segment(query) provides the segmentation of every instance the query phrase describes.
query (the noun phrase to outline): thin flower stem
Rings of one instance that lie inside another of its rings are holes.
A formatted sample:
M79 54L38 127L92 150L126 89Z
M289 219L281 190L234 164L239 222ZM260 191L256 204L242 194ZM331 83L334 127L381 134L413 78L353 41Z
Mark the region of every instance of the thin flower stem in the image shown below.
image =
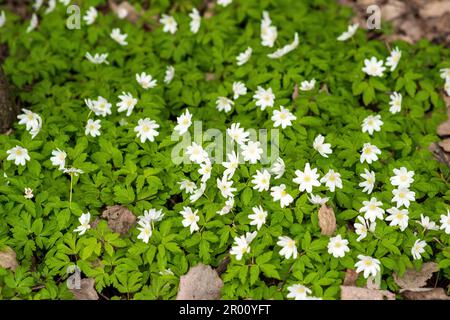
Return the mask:
M73 176L71 173L70 178L71 176L70 183L70 188L69 203L69 208L71 208L72 197L73 183Z

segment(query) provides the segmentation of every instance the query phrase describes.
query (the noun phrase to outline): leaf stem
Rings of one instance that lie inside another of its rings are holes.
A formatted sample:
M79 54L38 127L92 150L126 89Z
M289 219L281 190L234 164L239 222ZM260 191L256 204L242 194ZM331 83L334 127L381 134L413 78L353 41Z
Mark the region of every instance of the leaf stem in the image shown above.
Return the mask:
M69 208L71 208L72 197L73 189L73 176L74 175L70 174L71 179L70 180L70 188L69 203Z

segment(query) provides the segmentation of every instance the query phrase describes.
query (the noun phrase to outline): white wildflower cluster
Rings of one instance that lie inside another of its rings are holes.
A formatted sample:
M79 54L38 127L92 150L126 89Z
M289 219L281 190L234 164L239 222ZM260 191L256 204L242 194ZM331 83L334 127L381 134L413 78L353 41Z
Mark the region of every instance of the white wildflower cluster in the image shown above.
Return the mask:
M269 47L273 47L278 35L277 27L272 25L272 22L268 12L267 11L263 11L263 18L261 22L261 44L264 46Z
M363 202L353 224L354 232L346 240L342 227L329 237L325 246L331 259L342 259L352 250L359 250L354 268L366 278L377 276L381 269L379 259L363 254L356 244L351 249L350 241L360 242L377 234L377 223L384 223L404 233L412 223L416 193L412 190L415 172L404 166L392 168L393 175L389 177L390 184L384 184L386 193L377 194L383 187L376 169L380 159L389 156L375 145L377 137L386 127L387 116L368 112L357 121L357 129L360 123L364 143L355 146L355 152L359 159L357 173L334 167L331 158L341 156L336 136L322 132L308 131L308 143L304 146L312 153L309 159L298 159L289 167L291 159L278 157L270 166L263 167L264 148L239 121L227 123L226 136L233 146L222 163L214 164L206 146L197 141L190 142L183 152L195 171L191 177L180 176L179 188L188 203L176 209L177 223L185 228L183 232L191 234L201 232L211 218L194 207L198 199L213 201L207 197L210 193L208 187L215 189L221 202L211 215L235 218L233 211L244 212L248 223L245 230L233 228L233 243L228 252L237 260L245 260L252 252L252 243L261 235L271 237L275 234L275 243L279 256L286 260L297 260L303 253L304 245L299 246L302 238L267 231L274 208L290 213L292 208L304 204L300 200L293 204L299 194L299 199L318 207L341 199L343 188L361 188L366 198L352 199L353 203ZM84 134L92 141L111 125L108 120L115 112L123 116L119 124L130 131L133 137L142 144L155 143L160 134L160 124L165 131L168 127L147 116L132 118L145 109L145 95L177 82L174 67L169 65L163 70L150 70L143 67L129 75L130 84L135 88L123 88L106 97L87 98L83 101L87 107L79 108L88 114L84 127ZM303 115L280 94L273 82L252 84L238 77L224 84L224 92L214 93L212 102L221 116L237 113L241 102L247 98L250 112L255 106L257 115L267 113L273 127L288 130ZM410 254L415 261L423 258L428 245L424 239L425 232L442 230L446 234L450 234L450 211L440 216L440 225L422 212L419 221L415 221L423 232L418 236L415 232ZM386 71L395 72L402 55L397 46L384 61L374 56L364 60L362 72L371 77L383 77ZM137 221L138 239L148 245L156 224L165 216L162 209L145 209ZM248 176L245 188L260 199L272 198L272 206L257 203L248 208L235 208L241 187L235 176L243 168ZM72 178L84 173L81 169L66 165L72 155L70 149L52 149L50 159L51 165ZM182 106L176 116L176 123L172 128L174 135L187 137L199 108ZM278 30L267 11L263 11L260 27L260 46L273 48L278 38ZM20 126L24 124L33 139L38 135L43 125L41 117L27 109L22 109L23 113L18 116ZM26 147L16 145L6 151L6 161L13 161L16 166L24 166L32 159ZM287 286L287 297L298 300L317 299L309 288L299 283ZM159 20L165 37L176 35L182 20L163 13ZM107 61L109 53L87 53L83 56L91 63L82 62L91 68L106 68L115 61ZM293 41L265 55L271 59L279 59L299 47L299 36L296 31ZM107 39L119 50L128 45L128 35L119 28L113 28ZM240 68L249 62L255 50L244 43L237 55L233 52L232 58ZM191 36L202 32L202 17L198 9L194 8L188 13ZM402 111L402 94L389 91L389 116L396 117ZM317 80L311 76L301 82L298 89L306 96L315 95ZM78 217L79 225L73 230L81 236L90 229L91 214L87 212ZM95 7L89 7L82 18L88 27L96 23L99 13ZM360 25L354 24L336 38L343 43L354 37ZM450 96L450 68L441 69L441 76L445 81L445 90ZM37 15L33 13L27 32L35 30L39 24ZM22 188L25 199L32 201L35 193L31 187ZM351 185L347 180L352 174L363 179L358 185ZM221 7L228 7L233 0L217 0ZM7 23L3 10L0 14L0 29ZM53 11L57 1L49 1L46 13ZM391 204L386 206L380 199L387 202L386 195L392 193ZM119 19L126 18L128 11L117 11ZM43 4L37 0L34 6L36 12ZM161 274L174 274L169 269ZM103 119L91 119L92 114ZM157 76L164 71L164 78ZM256 50L259 43L253 43Z
M140 227L136 228L140 231L140 233L137 238L142 240L144 243L148 243L149 240L152 234L152 228L154 227L154 223L157 222L161 221L164 216L164 214L161 209L157 210L152 208L152 209L148 210L144 210L144 215L138 217L138 226Z
M367 75L377 77L382 77L387 66L388 68L389 66L391 73L396 69L399 62L401 58L401 52L396 46L391 52L389 57L387 57L386 62L379 60L374 56L369 59L364 59L364 66L361 70L367 74Z
M37 114L27 109L22 109L23 113L21 114L17 117L20 121L19 120L19 124L24 125L26 126L26 130L31 134L32 139L34 139L42 128L42 121L41 117Z

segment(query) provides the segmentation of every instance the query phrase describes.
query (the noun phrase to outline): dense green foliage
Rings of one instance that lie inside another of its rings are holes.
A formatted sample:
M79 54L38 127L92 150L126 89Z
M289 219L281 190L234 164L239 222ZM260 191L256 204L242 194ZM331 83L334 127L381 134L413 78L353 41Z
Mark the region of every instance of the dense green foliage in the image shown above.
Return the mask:
M381 260L382 280L380 287L399 292L392 275L432 260L440 264L440 279L450 278L450 237L441 230L425 232L417 222L424 213L439 225L439 216L446 213L450 199L450 169L433 159L428 146L437 139L436 126L446 118L439 69L450 65L450 51L424 40L413 46L402 42L389 45L400 47L402 57L397 69L379 78L369 77L361 71L364 59L374 56L385 60L391 48L382 41L366 39L368 31L358 30L353 38L343 43L335 40L347 27L353 12L332 1L236 0L227 7L214 7L212 17L203 20L198 34L190 33L188 13L204 1L177 1L157 0L134 24L111 13L101 13L94 24L69 31L65 26L67 15L65 7L58 3L56 10L46 16L39 10L40 22L36 30L26 34L27 23L6 10L8 22L0 30L0 43L7 45L9 53L2 68L17 89L21 106L39 114L43 120L42 129L33 140L23 125L16 125L13 134L0 136L0 247L9 246L16 252L20 267L15 272L0 268L0 299L68 299L72 297L66 286L67 267L76 263L85 277L94 278L96 290L114 298L173 299L177 293L179 277L199 262L216 267L229 253L234 237L256 230L248 218L253 206L262 205L270 215L251 245L251 251L238 262L233 256L224 275L223 298L286 299L288 285L300 283L312 289L313 295L327 299L337 299L346 269L353 269L359 253ZM283 105L297 117L292 126L280 131L280 155L286 163L286 174L270 186L285 183L295 202L283 209L269 194L252 189L251 177L262 164L241 164L234 175L235 205L231 213L221 216L216 213L225 203L215 183L224 170L220 164L215 164L204 195L191 205L188 195L180 191L178 182L186 178L199 182L198 165L175 165L170 158L175 143L170 139L177 117L187 108L205 129L216 128L224 132L232 123L239 122L243 128L272 128L271 110L260 111L251 97L259 85L272 88L276 97L274 110ZM358 242L352 225L364 201L376 196L389 209L393 188L389 182L393 169L404 166L416 173L411 188L417 195L409 208L409 227L403 232L379 219L375 232ZM302 170L308 161L323 176L330 168L342 174L343 188L330 193L324 185L313 191L327 196L336 215L338 227L336 233L349 240L350 252L343 258L335 258L327 252L328 236L321 235L317 208L292 180L296 169ZM81 214L90 211L93 221L109 205L126 205L137 217L150 208L162 209L165 217L155 225L148 245L137 238L139 232L134 226L126 237L112 232L104 220L81 236L74 232ZM102 119L101 136L85 136L86 119L93 118L83 99L104 97L113 105L112 114ZM231 113L217 112L215 102L218 96L230 96L232 83L239 80L246 84L250 93L238 98ZM69 202L71 178L50 163L51 151L57 148L67 151L67 164L83 170L73 181L73 199ZM274 49L260 45L260 26L263 10L268 10L279 34ZM148 117L160 124L155 142L141 143L133 129L139 120ZM278 254L277 238L284 235L295 239L299 250L298 259L285 259ZM198 209L200 230L192 234L181 224L183 205ZM124 91L132 93L139 101L130 117L116 111L117 97ZM375 113L380 114L384 123L381 131L371 136L360 131L363 118ZM360 150L367 141L381 148L380 160L371 164L360 163ZM7 160L6 151L17 145L27 148L31 158L24 167ZM366 195L358 185L365 167L375 171L377 181L372 195ZM295 31L299 34L299 47L279 60L268 59L267 54L292 41ZM154 16L168 12L179 22L176 34L164 33ZM323 134L334 150L328 158L321 157L311 146L317 134ZM159 80L155 89L143 90L135 80L135 74L145 71ZM403 94L402 111L396 115L389 112L389 95L393 90ZM428 243L422 260L412 260L411 248L418 237ZM293 101L294 85L313 78L319 83L313 91L301 91ZM84 57L86 53L109 53L108 64L93 65ZM128 46L120 46L108 36L117 26L128 35ZM236 56L249 46L253 48L252 59L243 66L236 66ZM163 83L167 65L174 65L176 75L170 84ZM81 5L82 13L91 5L97 6L107 1L87 0ZM32 200L23 197L25 187L32 188L35 196ZM169 268L174 275L159 273ZM366 281L361 275L358 284Z

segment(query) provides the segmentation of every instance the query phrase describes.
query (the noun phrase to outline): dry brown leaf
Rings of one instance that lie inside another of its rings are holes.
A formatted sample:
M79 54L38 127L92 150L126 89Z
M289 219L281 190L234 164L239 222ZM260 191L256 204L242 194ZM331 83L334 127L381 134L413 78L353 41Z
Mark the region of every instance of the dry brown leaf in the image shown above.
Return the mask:
M415 42L420 40L420 39L424 37L424 32L425 28L422 27L420 21L417 19L410 19L406 20L401 24L399 28L410 38Z
M443 141L439 142L439 144L446 152L450 152L450 138L446 138L448 139L444 139Z
M130 21L130 22L134 23L138 20L139 15L133 5L131 5L128 1L124 1L117 5L114 1L110 0L109 5L111 9L115 14L119 16L122 12L126 12L125 20L126 19Z
M427 2L419 11L420 16L424 18L439 17L450 11L450 0L445 0L447 1L435 1L431 2L427 1Z
M450 120L447 121L439 125L437 129L437 132L439 136L450 136Z
M188 273L180 278L179 290L176 299L179 300L220 300L220 294L223 283L222 279L218 276L217 272L209 266L200 263L196 266L191 268Z
M374 0L357 0L358 5L365 7L369 6L373 4L374 4Z
M332 235L336 229L336 220L335 215L333 209L325 204L323 204L320 208L318 213L319 225L321 229L321 233L328 236Z
M344 286L356 286L356 282L358 278L358 274L355 270L349 269L347 269L343 283Z
M132 212L131 212L126 208L119 205L110 206L105 209L102 214L102 217L108 219L108 225L110 229L123 235L128 233L131 226L135 223L136 219Z
M203 15L203 16L205 19L209 19L214 16L214 14L215 2L211 1L207 1L207 3L205 11Z
M341 300L395 300L395 294L386 290L381 290L362 288L351 286L341 286Z
M450 167L450 153L446 153L439 145L438 143L433 143L429 146L429 150L434 154L435 159L436 159L441 162L444 163Z
M209 73L205 73L205 81L213 81L217 78L216 77L214 73L208 72Z
M421 290L407 290L401 293L401 295L404 299L409 300L450 300L450 297L446 294L444 289L442 288L424 288Z
M404 277L399 277L395 272L393 275L394 281L399 285L401 289L414 289L424 287L429 279L432 277L433 273L438 271L438 265L433 262L428 262L423 264L421 271L416 271L413 269L407 269L403 276Z
M406 35L403 35L396 34L392 35L382 35L380 39L389 43L390 43L401 40L407 42L411 44L415 44L414 43L413 39L412 39Z
M292 95L292 100L295 100L299 95L299 88L297 83L295 83L294 88Z
M4 250L0 251L0 267L7 269L9 269L14 271L18 268L18 263L16 259L16 253L10 247L6 247Z
M405 13L406 11L406 6L403 2L399 1L389 1L387 4L382 6L381 9L381 14L383 19L387 21L391 21L399 17Z
M75 300L98 300L99 298L97 293L94 287L95 281L94 279L90 278L85 278L80 280L81 288L79 289L68 289L73 293Z

